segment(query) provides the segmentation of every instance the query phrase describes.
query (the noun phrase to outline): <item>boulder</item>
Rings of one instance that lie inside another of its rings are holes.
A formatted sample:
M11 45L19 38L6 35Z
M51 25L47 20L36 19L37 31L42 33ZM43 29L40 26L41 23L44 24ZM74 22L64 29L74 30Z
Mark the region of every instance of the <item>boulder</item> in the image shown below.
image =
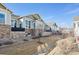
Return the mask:
M55 43L57 43L56 47L48 54L60 54L58 55L62 54L66 54L70 51L75 47L74 42L75 44L75 39L72 37L70 37L65 39L59 40Z

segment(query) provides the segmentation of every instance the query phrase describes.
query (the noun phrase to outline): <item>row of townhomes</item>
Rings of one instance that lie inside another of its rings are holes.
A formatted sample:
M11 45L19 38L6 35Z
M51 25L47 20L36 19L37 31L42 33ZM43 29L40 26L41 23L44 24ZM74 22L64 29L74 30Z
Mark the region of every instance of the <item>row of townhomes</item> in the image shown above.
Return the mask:
M33 36L31 37L39 37L37 36L44 34L42 33L47 31L47 30L51 31L51 27L45 23L42 19L39 14L33 14L25 16L20 16L13 14L13 12L5 7L4 5L0 3L0 38L4 38L3 37L7 38L11 37L9 38L21 38L19 40L25 36L27 36L25 35L29 33Z

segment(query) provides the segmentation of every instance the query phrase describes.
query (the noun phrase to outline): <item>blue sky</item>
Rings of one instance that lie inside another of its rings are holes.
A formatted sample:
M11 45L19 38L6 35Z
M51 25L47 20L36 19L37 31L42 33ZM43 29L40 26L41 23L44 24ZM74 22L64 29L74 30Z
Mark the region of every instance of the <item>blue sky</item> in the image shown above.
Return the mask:
M71 27L72 27L72 22L74 21L72 21L74 16L79 16L79 4L75 3L76 4L64 3L7 3L3 5L7 6L6 7L13 11L14 14L24 16L24 15L28 15L34 13L40 14L40 15L45 22L56 22L59 26L64 27L64 26Z

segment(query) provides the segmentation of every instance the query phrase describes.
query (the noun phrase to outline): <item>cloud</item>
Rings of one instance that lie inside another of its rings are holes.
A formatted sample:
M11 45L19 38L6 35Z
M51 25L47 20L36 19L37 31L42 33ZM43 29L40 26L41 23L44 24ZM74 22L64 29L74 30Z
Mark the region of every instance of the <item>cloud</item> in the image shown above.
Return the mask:
M79 8L72 10L67 12L66 14L71 14L78 13L79 12Z

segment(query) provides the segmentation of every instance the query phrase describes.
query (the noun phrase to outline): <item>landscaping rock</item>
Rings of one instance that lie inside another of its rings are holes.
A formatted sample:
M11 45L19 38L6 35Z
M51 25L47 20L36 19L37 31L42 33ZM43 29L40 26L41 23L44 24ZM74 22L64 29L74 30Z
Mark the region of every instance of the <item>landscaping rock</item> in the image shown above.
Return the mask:
M66 54L70 51L75 47L74 42L75 44L75 39L72 37L71 37L57 41L57 45L56 46L49 54L60 54L58 55L62 54Z

